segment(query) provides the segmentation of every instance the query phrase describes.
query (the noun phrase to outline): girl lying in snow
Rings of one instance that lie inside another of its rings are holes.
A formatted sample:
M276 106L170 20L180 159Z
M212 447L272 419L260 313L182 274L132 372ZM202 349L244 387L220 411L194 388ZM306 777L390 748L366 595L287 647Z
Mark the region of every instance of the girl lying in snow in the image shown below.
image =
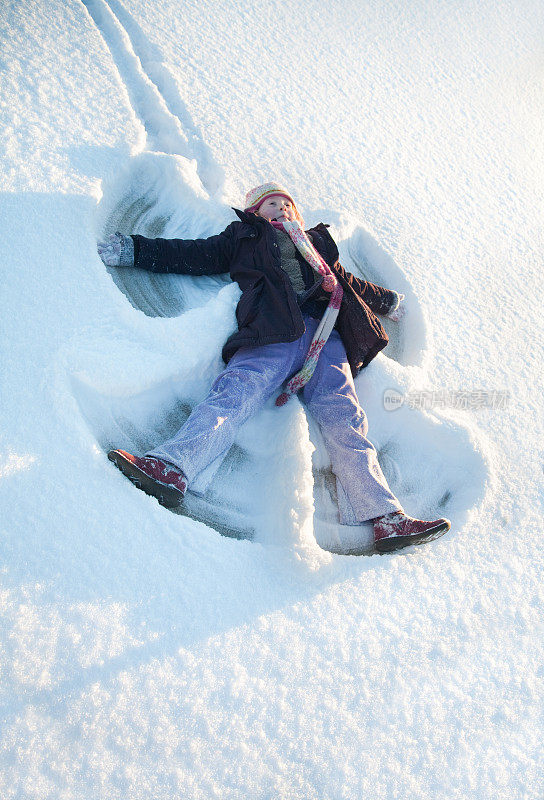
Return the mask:
M434 539L450 528L449 520L422 521L408 516L390 489L380 467L375 448L367 438L367 418L357 399L353 378L389 341L376 313L397 320L404 314L403 295L366 282L345 271L338 261L338 248L323 223L305 232L302 219L290 194L277 183L267 183L248 191L244 211L233 209L238 217L223 232L205 239L183 240L149 239L139 235L127 236L117 233L98 245L99 255L107 266L133 266L155 272L208 275L228 272L243 290L236 311L238 329L224 344L222 355L227 367L216 378L206 399L197 405L175 436L141 457L116 449L107 456L138 487L170 508L179 505L195 477L232 446L238 428L274 395L280 406L296 391L321 428L335 474L352 505L357 521L373 521L375 550L382 553Z

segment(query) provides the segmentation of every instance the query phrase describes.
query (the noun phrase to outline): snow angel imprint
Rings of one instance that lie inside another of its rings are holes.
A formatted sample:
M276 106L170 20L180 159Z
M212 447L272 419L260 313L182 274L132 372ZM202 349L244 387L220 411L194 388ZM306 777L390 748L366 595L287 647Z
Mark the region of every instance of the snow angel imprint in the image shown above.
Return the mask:
M325 224L320 223L308 231L290 193L274 181L251 189L246 196L244 210L234 209L238 219L216 236L192 240L150 238L115 233L97 247L103 262L109 266L132 266L153 272L185 274L195 276L229 273L242 289L236 312L238 328L225 343L221 354L226 365L212 385L206 398L194 408L186 422L172 438L140 457L121 450L112 450L107 456L138 487L169 508L180 505L192 482L213 462L227 454L239 427L272 397L282 406L295 392L320 427L336 478L342 485L358 522L373 521L375 551L383 553L436 538L451 528L448 520L421 521L408 516L391 490L380 467L375 448L367 437L368 423L356 393L353 378L387 345L388 339L378 317L382 315L398 321L404 313L403 295L360 279L346 271L338 261L339 251Z

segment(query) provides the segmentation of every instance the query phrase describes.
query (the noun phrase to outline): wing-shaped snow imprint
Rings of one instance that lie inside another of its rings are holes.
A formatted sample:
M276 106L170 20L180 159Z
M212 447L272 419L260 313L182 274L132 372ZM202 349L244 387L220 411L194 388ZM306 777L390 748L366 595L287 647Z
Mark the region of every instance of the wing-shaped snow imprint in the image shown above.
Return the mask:
M132 159L127 167L119 173L111 183L103 186L103 196L98 211L98 236L104 238L116 231L127 234L139 234L152 238L202 238L218 232L218 226L231 220L232 213L226 207L206 197L193 162L181 156L145 152ZM113 280L133 306L149 316L175 317L190 309L203 305L231 280L226 276L194 277L152 273L134 268L113 268L107 268Z
M387 356L404 365L420 365L424 352L428 349L427 330L419 302L407 278L391 256L380 245L374 236L360 224L355 224L351 233L340 248L342 263L351 260L350 270L356 275L379 285L389 287L405 295L404 303L408 312L398 323L384 318L380 318L389 338Z
M112 181L104 185L103 198L97 210L97 236L102 237L116 230L153 237L199 238L219 232L233 216L220 199L225 178L186 109L173 78L160 53L118 0L82 0L110 51L135 114L145 130L146 146ZM419 304L405 275L370 233L353 220L338 235L341 262L354 274L405 293L409 313L401 323L384 323L391 340L385 355L380 355L356 380L359 396L370 422L370 437L377 448L380 463L393 491L413 515L448 514L459 524L464 514L482 495L487 473L485 459L467 428L433 414L404 406L393 414L383 407L384 389L400 389L399 368L420 365L428 348L427 331ZM294 524L292 510L300 499L296 478L301 456L291 441L304 438L299 405L295 401L286 409L267 408L245 425L204 495L188 492L183 513L199 519L223 534L272 542L293 541L282 531ZM73 378L73 390L82 414L104 451L118 446L141 454L170 436L181 426L193 407L195 392L181 385L178 380L119 397ZM372 526L356 524L341 486L335 478L318 426L309 418L310 438L315 447L312 459L314 490L314 533L320 546L333 552L362 554L371 550ZM196 277L153 274L134 269L108 269L109 274L132 305L152 317L179 317L191 309L204 308L228 282L228 277ZM201 368L211 384L213 369L208 365Z

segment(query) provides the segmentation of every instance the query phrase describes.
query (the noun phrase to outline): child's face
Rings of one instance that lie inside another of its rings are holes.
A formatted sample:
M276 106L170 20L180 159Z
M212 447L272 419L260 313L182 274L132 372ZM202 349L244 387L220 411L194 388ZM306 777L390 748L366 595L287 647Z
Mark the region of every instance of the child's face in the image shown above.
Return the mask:
M264 200L256 213L270 221L281 220L283 219L292 220L296 219L294 208L292 202L286 197L282 195L272 195Z

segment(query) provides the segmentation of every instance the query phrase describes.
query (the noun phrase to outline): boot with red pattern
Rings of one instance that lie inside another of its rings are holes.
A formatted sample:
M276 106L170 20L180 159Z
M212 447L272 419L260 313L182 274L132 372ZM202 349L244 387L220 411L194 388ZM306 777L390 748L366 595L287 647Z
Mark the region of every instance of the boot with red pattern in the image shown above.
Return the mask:
M181 505L187 486L187 481L183 473L178 468L171 464L154 457L138 457L122 450L113 450L108 453L108 457L135 486L158 500L160 504L168 508L174 508Z
M374 535L374 545L377 553L386 553L415 544L420 544L437 538L450 529L451 525L449 520L442 518L432 521L423 521L407 516L403 511L398 511L373 519Z

